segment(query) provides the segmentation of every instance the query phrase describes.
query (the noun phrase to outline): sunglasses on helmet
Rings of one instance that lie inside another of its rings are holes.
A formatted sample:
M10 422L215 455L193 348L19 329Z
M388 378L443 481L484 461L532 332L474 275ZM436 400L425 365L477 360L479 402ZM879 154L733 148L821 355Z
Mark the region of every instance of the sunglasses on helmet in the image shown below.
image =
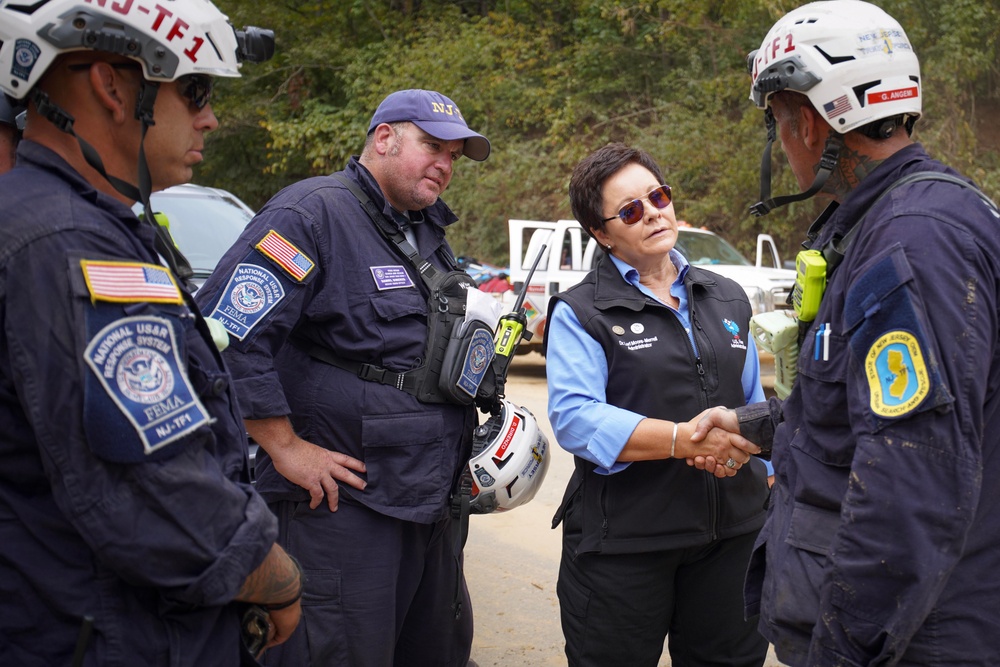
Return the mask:
M648 200L656 209L663 209L670 205L672 199L670 186L666 185L661 185L651 191L642 198L632 200L621 207L616 215L602 220L603 223L619 217L625 225L632 225L642 220L644 213L644 207L643 200Z

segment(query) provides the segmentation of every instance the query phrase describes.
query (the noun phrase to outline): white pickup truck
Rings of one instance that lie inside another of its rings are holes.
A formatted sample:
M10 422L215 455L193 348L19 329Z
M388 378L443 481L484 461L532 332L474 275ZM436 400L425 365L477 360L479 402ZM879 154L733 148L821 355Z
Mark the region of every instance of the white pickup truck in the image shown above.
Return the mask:
M540 350L546 322L549 297L578 283L594 266L601 253L595 240L586 234L576 220L561 220L554 222L509 220L510 263L509 276L514 289L503 294L505 312L511 309L543 244L545 249L525 294L524 305L528 329L532 334L532 340L520 343L518 353ZM676 248L692 263L731 278L744 288L755 313L787 308L786 299L794 284L796 271L783 268L774 240L770 235L760 234L757 239L756 263L752 264L727 242L712 232L687 226L681 223Z

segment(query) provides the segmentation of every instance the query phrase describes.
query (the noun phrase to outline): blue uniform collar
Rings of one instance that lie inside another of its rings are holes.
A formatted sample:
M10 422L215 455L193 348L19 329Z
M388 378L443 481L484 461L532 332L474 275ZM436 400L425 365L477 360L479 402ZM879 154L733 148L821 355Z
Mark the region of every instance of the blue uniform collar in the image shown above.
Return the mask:
M47 147L30 140L22 140L19 144L17 150L17 165L37 169L48 172L71 185L74 190L82 197L89 201L93 202L123 218L135 217L130 208L116 199L99 191L57 153Z
M812 248L822 248L834 235L842 237L883 191L886 187L914 169L925 169L929 166L935 164L920 143L913 143L900 150L885 160L853 190L832 215L819 234Z
M372 199L375 204L380 207L387 216L391 219L393 209L384 196L377 182L370 172L360 162L358 156L352 156L345 170L349 176L359 182ZM458 217L442 199L438 198L434 204L422 210L407 212L412 222L417 223L427 221L432 222L439 227L443 228L457 221Z
M634 310L641 310L646 301L647 297L643 290L635 286L638 281L638 271L614 256L608 255L600 260L593 272L595 283L595 307L600 310L621 305ZM686 296L687 286L696 284L707 285L717 285L717 275L707 270L691 266L679 251L673 249L670 253L671 259L678 268L678 276L673 286L684 286L680 291ZM672 293L677 294L672 287Z

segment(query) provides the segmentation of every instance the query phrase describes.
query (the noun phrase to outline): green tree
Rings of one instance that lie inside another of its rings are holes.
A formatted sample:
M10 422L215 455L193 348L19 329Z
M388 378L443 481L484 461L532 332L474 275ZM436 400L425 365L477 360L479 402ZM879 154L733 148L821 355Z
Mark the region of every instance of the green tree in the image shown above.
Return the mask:
M749 255L758 230L774 234L787 255L793 253L822 202L814 200L786 206L761 219L750 218L746 207L758 199L758 171L765 138L762 114L749 103L745 59L776 19L800 3L783 0L311 0L220 0L236 26L252 23L276 30L278 54L271 62L244 67L244 79L223 82L215 107L224 125L210 137L208 159L197 180L232 190L257 207L287 182L340 169L351 155L359 153L373 108L391 90L416 87L437 89L455 99L471 126L490 138L494 152L485 164L462 160L445 198L462 219L448 233L457 252L497 263L507 262L506 221L511 218L553 220L570 216L566 190L571 169L582 156L609 141L626 141L650 150L662 164L676 193L678 217L721 232ZM994 196L1000 195L1000 76L998 34L1000 0L956 0L948 4L922 0L878 0L903 24L921 59L926 105L915 136L936 156L964 171ZM773 160L775 194L799 191L777 148Z

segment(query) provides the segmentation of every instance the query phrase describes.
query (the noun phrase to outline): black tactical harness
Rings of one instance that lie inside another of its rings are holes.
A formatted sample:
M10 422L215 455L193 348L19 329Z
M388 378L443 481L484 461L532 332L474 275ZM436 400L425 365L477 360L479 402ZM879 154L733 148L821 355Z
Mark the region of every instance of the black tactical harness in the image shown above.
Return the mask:
M474 281L466 272L456 269L443 273L421 256L400 231L390 223L359 185L341 173L332 175L354 194L382 236L391 241L415 268L430 292L427 302L428 329L423 364L417 368L397 373L378 365L344 358L326 347L299 336L294 343L315 359L356 374L362 380L393 386L414 396L423 403L447 403L468 405L479 399L480 405L487 405L495 401L496 383L492 362L494 355L493 331L488 325L477 320L467 323L465 317L469 289L477 289Z

